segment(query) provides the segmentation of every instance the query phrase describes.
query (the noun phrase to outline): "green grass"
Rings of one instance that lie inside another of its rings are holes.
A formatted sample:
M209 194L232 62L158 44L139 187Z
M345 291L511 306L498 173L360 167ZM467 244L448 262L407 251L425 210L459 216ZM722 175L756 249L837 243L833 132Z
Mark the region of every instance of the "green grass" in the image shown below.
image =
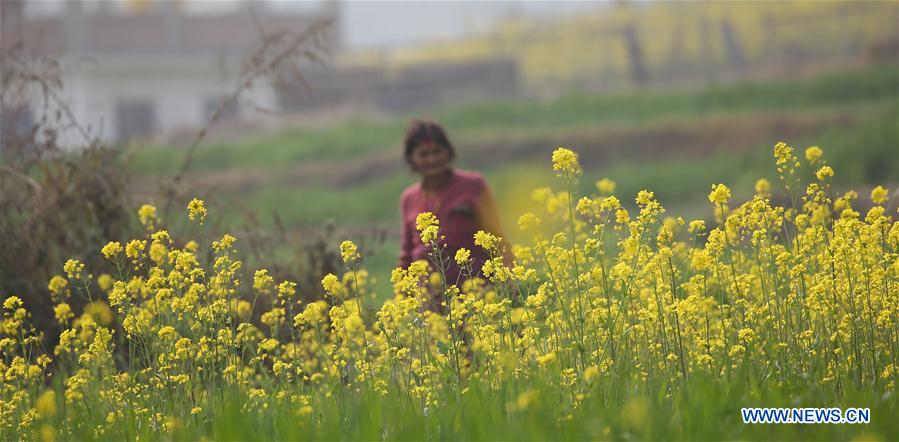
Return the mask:
M572 93L550 102L531 100L509 100L470 105L439 111L435 115L447 128L454 139L484 136L558 134L573 128L618 122L638 123L660 118L677 119L765 110L780 111L813 111L828 107L843 106L899 96L899 77L893 64L825 75L808 79L739 84L711 87L698 91L667 91L651 90L635 93L593 95ZM312 160L341 159L385 149L399 150L404 127L410 114L381 122L354 120L323 129L291 128L276 134L209 143L196 151L193 170L212 170L254 168L283 168ZM136 151L131 168L137 174L171 172L182 162L187 149L184 145L167 148L144 148Z
M196 422L182 422L168 436L175 440L304 440L847 440L866 436L881 440L897 440L899 430L892 420L896 410L896 397L883 397L851 388L838 403L825 389L810 388L799 391L755 384L747 387L742 379L729 381L694 378L684 383L673 397L667 399L665 388L649 389L605 379L597 383L579 410L571 410L571 419L561 420L566 411L557 409L559 391L535 378L524 385L509 381L497 389L472 382L467 393L459 398L448 391L446 402L427 410L398 391L380 397L369 390L353 391L336 388L315 395L312 416L298 417L294 408L287 406L240 409L247 395L235 389L227 389ZM741 407L854 407L871 409L871 424L743 424L740 412ZM514 410L518 396L527 391L535 393L535 399L523 410ZM141 439L158 439L161 434L145 427L136 431ZM87 431L73 436L81 440L94 440L96 435ZM107 432L107 437L122 436L121 424ZM94 423L81 416L89 430ZM125 419L129 429L137 425L130 419Z
M699 91L682 91L648 90L643 92L599 95L572 93L552 102L517 101L490 103L467 107L441 114L441 118L448 126L474 132L492 132L500 128L550 132L565 127L606 123L612 121L644 121L661 117L689 118L703 115L762 110L793 110L835 106L899 96L899 77L894 66L880 66L857 71L841 72L808 79L775 81L762 83L748 82L731 85L710 87Z
M305 161L326 158L347 158L357 153L399 144L398 135L404 131L402 122L379 123L360 121L349 121L335 128L319 130L294 127L272 135L246 137L231 141L217 141L203 144L197 149L194 160L193 170L217 170L229 168L258 167L283 167ZM146 147L137 151L131 166L134 173L173 172L184 160L188 146Z
M240 197L248 206L258 208L262 222L270 220L272 211L277 210L280 216L288 223L305 223L326 220L333 220L343 225L355 225L373 222L390 221L398 219L399 210L398 197L402 190L412 182L413 178L407 173L395 173L371 185L337 189L325 187L266 186L255 192Z

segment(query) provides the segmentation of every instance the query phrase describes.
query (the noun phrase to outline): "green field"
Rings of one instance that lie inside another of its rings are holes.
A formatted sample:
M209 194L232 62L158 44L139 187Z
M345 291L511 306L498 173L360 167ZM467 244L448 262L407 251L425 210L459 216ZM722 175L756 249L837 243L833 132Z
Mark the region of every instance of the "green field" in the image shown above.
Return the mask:
M706 212L707 202L702 197L710 183L724 182L733 188L737 198L749 198L756 178L776 179L770 167L772 145L782 139L801 148L819 144L832 162L842 165L834 182L836 189L899 182L899 105L899 74L893 65L820 75L806 79L717 86L695 91L650 91L613 95L568 94L550 102L520 100L476 104L434 112L435 118L444 124L459 152L459 166L483 172L496 193L507 234L516 238L515 223L533 188L546 184L553 176L544 163L557 144L571 147L585 157L598 156L597 161L584 161L585 176L580 180L581 191L590 193L596 180L604 176L615 181L625 204L633 204L631 197L644 188L654 191L671 213L687 216ZM211 189L228 226L241 225L241 207L255 212L262 226L271 226L275 211L288 229L331 221L350 233L376 227L386 230L389 240L369 252L368 265L375 275L387 275L395 262L398 227L397 199L402 189L416 180L403 163L401 143L405 125L412 114L381 121L356 120L335 124L323 129L293 128L269 135L201 144L188 177L200 195ZM139 148L130 166L138 180L152 181L170 176L184 158L185 146ZM631 140L644 150L628 154ZM696 143L709 143L703 152L696 152ZM205 181L208 176L219 180L213 185ZM621 140L615 144L604 143L607 138ZM671 132L681 140L665 138ZM792 131L799 136L782 138ZM646 141L646 133L658 133Z
M736 119L745 114L773 112L808 113L858 104L866 106L878 102L895 103L899 88L899 77L893 64L797 80L717 86L695 91L649 91L612 95L590 95L572 93L551 101L521 100L482 103L428 113L447 127L452 139L459 141L482 137L517 137L564 133L581 128L624 124L637 126L661 120L681 121L713 116L733 115ZM324 129L293 128L268 136L207 143L196 153L194 170L213 170L263 167L271 169L288 168L304 162L352 158L373 152L399 148L406 123L412 114L383 121L354 120L329 126ZM138 151L132 165L137 173L171 172L182 162L186 146L176 146L168 148L145 148Z

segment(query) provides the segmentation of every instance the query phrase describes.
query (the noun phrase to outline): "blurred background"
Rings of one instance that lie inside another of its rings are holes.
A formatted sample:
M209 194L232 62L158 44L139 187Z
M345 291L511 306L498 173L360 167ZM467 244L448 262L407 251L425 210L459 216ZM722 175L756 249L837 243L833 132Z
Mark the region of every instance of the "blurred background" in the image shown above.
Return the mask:
M532 188L553 183L549 156L557 145L578 151L585 173L580 182L582 192L595 192L595 181L604 177L618 182L616 194L627 203L642 188L653 190L672 216L711 218L706 196L712 183L728 183L739 202L750 197L757 178L766 177L778 188L771 147L781 139L801 151L818 144L836 171L836 190L856 189L863 196L878 183L896 190L899 180L899 2L843 2L669 2L665 1L563 2L517 1L480 2L91 0L45 1L2 0L4 72L12 66L42 67L56 80L13 89L4 81L2 121L4 175L6 247L4 291L46 290L45 285L14 285L12 273L20 273L29 246L17 232L36 209L8 209L11 192L35 187L13 174L32 176L16 159L51 143L65 156L77 155L87 144L113 147L88 173L106 177L116 174L114 199L134 208L147 201L161 207L174 198L172 224L193 195L207 200L215 218L212 229L236 231L261 265L281 265L281 274L309 273L308 285L316 285L314 272L332 267L338 239L353 237L366 249L366 263L383 298L398 249L400 191L416 180L402 159L402 135L409 118L425 115L443 123L458 151L458 167L484 172L499 202L506 234L517 237L516 219L527 209ZM73 250L99 250L107 237L128 234L107 227L72 244L67 250L36 252L37 276L50 277ZM102 225L111 217L94 201L40 228L41 235L86 218ZM68 173L67 186L58 186L58 199L41 196L46 217L72 202L72 189L108 189L109 183L86 185ZM133 215L117 214L133 226Z

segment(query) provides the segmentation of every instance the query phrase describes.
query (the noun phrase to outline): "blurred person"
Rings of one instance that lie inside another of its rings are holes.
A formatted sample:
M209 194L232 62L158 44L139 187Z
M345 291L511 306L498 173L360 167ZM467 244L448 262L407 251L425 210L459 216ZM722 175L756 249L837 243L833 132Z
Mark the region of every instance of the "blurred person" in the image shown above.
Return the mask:
M481 173L453 168L452 164L456 155L453 146L441 125L431 120L415 119L410 122L405 138L405 159L413 171L421 177L420 181L409 186L402 193L400 198L401 224L400 252L398 264L403 269L416 260L429 260L429 248L421 242L416 226L416 218L422 212L432 212L438 218L443 252L443 261L447 267L446 272L447 284L459 284L465 279L453 256L461 248L467 248L471 253L472 276L478 276L484 261L490 257L481 247L474 244L474 235L479 229L503 238L497 208L491 191ZM504 239L500 244L507 265L511 265L511 249ZM432 267L437 270L437 265L431 261Z

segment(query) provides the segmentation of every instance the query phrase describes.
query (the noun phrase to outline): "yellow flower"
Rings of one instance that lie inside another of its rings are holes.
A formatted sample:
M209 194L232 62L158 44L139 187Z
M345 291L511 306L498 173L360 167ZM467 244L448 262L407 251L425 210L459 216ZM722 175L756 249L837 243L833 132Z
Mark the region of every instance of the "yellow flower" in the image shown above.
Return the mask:
M810 164L814 164L818 163L820 159L823 155L823 151L820 147L816 146L812 146L807 148L805 152L805 156L807 160L808 160Z
M146 241L142 240L133 240L128 242L125 248L125 252L126 256L134 260L136 260L140 255L146 247Z
M614 196L609 196L602 199L600 203L600 210L605 211L609 211L616 210L620 208L620 201Z
M220 241L214 241L212 245L213 249L220 252L228 249L232 247L237 238L229 234L225 234Z
M143 204L138 211L139 219L142 225L143 225L149 230L155 229L155 224L157 220L156 209L154 206L147 204Z
M118 281L112 284L112 289L108 293L108 299L111 306L116 307L120 306L124 304L129 301L129 295L124 282ZM136 291L140 289L132 289Z
M149 253L150 259L160 266L163 263L166 257L168 252L166 248L163 244L157 242L153 242L149 249Z
M308 304L302 313L295 316L294 319L294 325L299 327L305 324L317 324L321 322L325 319L325 312L327 308L327 303L321 300L316 302Z
M653 201L654 197L654 192L646 190L640 190L637 195L635 199L636 203L641 206L645 206L649 204Z
M54 314L55 318L60 325L65 325L74 315L71 310L71 307L66 303L59 303L54 308Z
M517 411L523 411L527 409L530 405L538 400L539 393L533 390L529 390L520 394L514 404L510 404L510 409Z
M57 438L56 429L52 425L48 424L43 424L40 428L40 440L43 442L55 442Z
M582 215L586 215L591 214L594 210L595 205L594 201L590 198L586 197L582 197L578 202L575 209L578 214Z
M150 235L153 241L162 244L171 243L172 239L170 235L167 230L160 230Z
M490 252L495 250L501 239L490 233L486 232L482 230L478 230L474 236L474 241L475 245L477 245Z
M694 220L689 223L688 230L689 232L694 234L702 232L706 229L705 220Z
M20 297L14 296L10 296L4 301L3 305L4 309L12 311L22 307L23 303Z
M728 353L728 356L732 358L737 358L741 356L745 353L746 348L742 345L737 344L732 346Z
M509 269L497 249L509 244L487 231L477 231L473 240L490 254L478 278L444 289L438 314L429 305L442 278L422 259L392 272L393 296L371 318L362 301L375 299L367 273L353 264L351 272L325 275L320 281L329 298L299 306L296 283L276 280L265 269L254 273L250 297L264 292L275 299L246 302L244 270L229 235L213 243L211 254L195 254L162 230L146 240L105 246L108 255L129 262L120 282L105 274L97 277L116 316L102 303L89 304L79 319L63 295L72 291L64 274L50 279L52 325L62 328L54 354L75 367L62 371L47 357L32 352L41 342L19 297L4 297L0 326L0 374L8 388L6 403L21 404L11 415L25 434L37 434L35 425L59 423L61 411L49 412L55 402L70 404L77 415L97 392L111 405L95 414L103 436L114 437L124 416L117 407L129 392L136 394L135 423L161 423L158 434L168 431L166 410L148 410L147 395L170 388L189 392L211 366L224 382L251 397L243 410L276 406L302 415L312 413L311 404L333 401L336 386L354 394L390 396L398 379L397 393L422 405L425 414L446 402L447 384L501 385L521 380L515 392L505 400L507 411L542 408L545 394L566 399L557 419L576 421L589 405L594 385L600 382L630 382L635 388L621 399L615 430L597 430L606 438L625 432L643 436L652 411L681 394L678 382L682 377L739 372L740 365L765 368L767 354L788 361L802 359L820 375L805 379L774 365L770 383L783 378L799 386L832 389L858 369L860 381L883 392L895 388L896 365L858 357L887 347L897 321L891 276L899 272L899 228L887 189L879 186L870 192L874 205L864 217L850 206L859 196L851 191L831 203L826 183L815 180L802 195L790 188L790 208L783 207L786 198L770 201L771 183L760 178L751 201L730 208L731 190L717 183L707 195L717 216L686 222L682 218L662 217L664 209L649 190L638 192L634 218L611 193L614 184L598 182L599 198L542 189L533 193L545 227L562 231L539 230L540 221L532 212L519 217L519 224L533 239L512 249L518 263ZM802 183L791 147L777 143L778 175L787 187ZM147 367L109 377L107 371L132 363L116 344L138 343ZM205 416L210 397L176 394L174 410ZM436 247L439 223L432 212L416 218L416 225ZM485 252L474 249L453 249L455 263L466 266ZM341 259L348 263L361 259L355 243L340 242ZM561 170L577 165L577 156L565 149L555 156ZM652 401L643 392L656 383L674 386ZM88 270L72 259L65 270L88 280ZM574 201L591 219L567 218ZM99 323L120 320L125 337L115 341L114 327ZM54 395L43 390L50 375L58 378ZM279 388L279 383L302 382L303 389ZM814 169L827 170L823 156L816 156ZM637 348L612 358L611 348ZM480 363L457 365L465 353ZM855 323L872 329L858 336ZM858 309L850 301L862 292ZM289 318L297 328L282 330ZM849 280L861 276L861 287Z
M288 298L293 296L296 292L296 288L297 284L294 282L288 281L284 281L278 285L278 296L282 298Z
M435 215L431 212L421 212L416 218L416 230L421 231L430 226L435 225L439 225L439 222Z
M112 288L114 281L111 275L104 273L97 277L97 281L98 285L102 291L107 292Z
M48 288L51 293L55 295L59 294L62 289L64 289L67 284L67 280L59 275L55 275L57 276L52 277L48 284Z
M537 363L541 366L545 366L553 362L556 358L556 356L554 352L550 352L548 353L537 357Z
M470 258L470 251L464 248L460 248L455 255L455 261L459 266L463 266L469 262Z
M887 189L881 186L878 186L872 189L870 196L872 201L876 204L882 204L886 202L889 198L889 193Z
M261 315L260 320L262 323L272 328L280 326L284 322L285 312L283 308L277 307Z
M437 239L439 226L439 222L436 216L430 212L422 212L416 218L416 228L420 233L420 238L423 244L429 244Z
M616 182L606 178L603 178L596 182L596 186L601 194L610 194L614 193L616 186Z
M749 328L744 328L739 330L738 335L739 340L746 343L751 343L755 338L755 331Z
M426 244L430 244L437 240L439 232L438 227L439 226L433 225L428 227L421 231L420 236L422 243Z
M584 371L584 379L587 383L591 383L599 374L599 368L595 365L587 367Z
M57 413L56 395L55 391L51 389L47 389L39 396L35 403L35 408L41 418L47 419L55 417Z
M189 218L191 221L198 220L201 226L207 214L207 210L203 201L194 197L189 203L187 207L189 210Z
M341 256L344 263L352 263L356 261L360 258L356 244L348 240L346 240L341 243L340 248L341 252Z
M726 204L731 197L731 193L729 188L723 184L719 184L712 187L712 191L710 193L708 197L709 201L716 204Z
M580 173L580 168L578 161L577 154L570 150L569 149L560 147L555 150L552 155L553 170L569 173L575 175Z
M236 315L241 321L248 321L251 315L252 311L252 304L245 300L237 300L234 303L233 311Z
M259 343L259 348L266 352L273 352L279 345L279 341L273 338L269 338L264 340Z
M101 252L107 259L111 259L121 254L123 249L119 242L109 242L102 248Z
M345 319L344 326L347 331L350 335L354 335L359 333L360 331L364 329L364 323L360 317L356 314L352 314Z
M268 275L268 271L265 269L260 269L255 272L254 277L253 287L255 291L261 294L266 295L270 293L275 279Z
M775 144L774 149L774 154L777 164L780 165L787 163L792 157L793 148L789 146L784 142L780 141Z
M164 341L173 341L179 336L175 328L171 326L164 326L157 332L157 336Z
M786 178L783 174L792 175L796 168L800 166L798 159L793 154L793 148L781 141L774 146L774 156L776 160L777 170L783 180ZM790 183L786 183L788 187Z
M65 262L63 269L69 279L70 278L81 279L81 273L84 268L84 264L77 260L70 259Z
M329 273L322 280L322 285L325 291L329 294L333 296L337 296L342 293L342 285L336 275Z
M104 326L108 326L113 321L113 314L109 306L104 301L95 301L88 304L84 307L84 314L85 314L91 317L98 323Z
M518 225L521 231L526 231L531 230L540 225L541 221L539 218L532 213L528 212L519 217L518 221Z
M756 194L763 196L769 196L771 192L771 185L769 181L765 178L761 178L756 181L755 186L755 190Z
M833 177L834 173L833 169L829 166L823 166L816 172L816 176L819 180L823 181L827 178Z
M542 187L535 189L531 192L530 196L532 200L538 203L544 203L552 194L552 190L548 187Z

